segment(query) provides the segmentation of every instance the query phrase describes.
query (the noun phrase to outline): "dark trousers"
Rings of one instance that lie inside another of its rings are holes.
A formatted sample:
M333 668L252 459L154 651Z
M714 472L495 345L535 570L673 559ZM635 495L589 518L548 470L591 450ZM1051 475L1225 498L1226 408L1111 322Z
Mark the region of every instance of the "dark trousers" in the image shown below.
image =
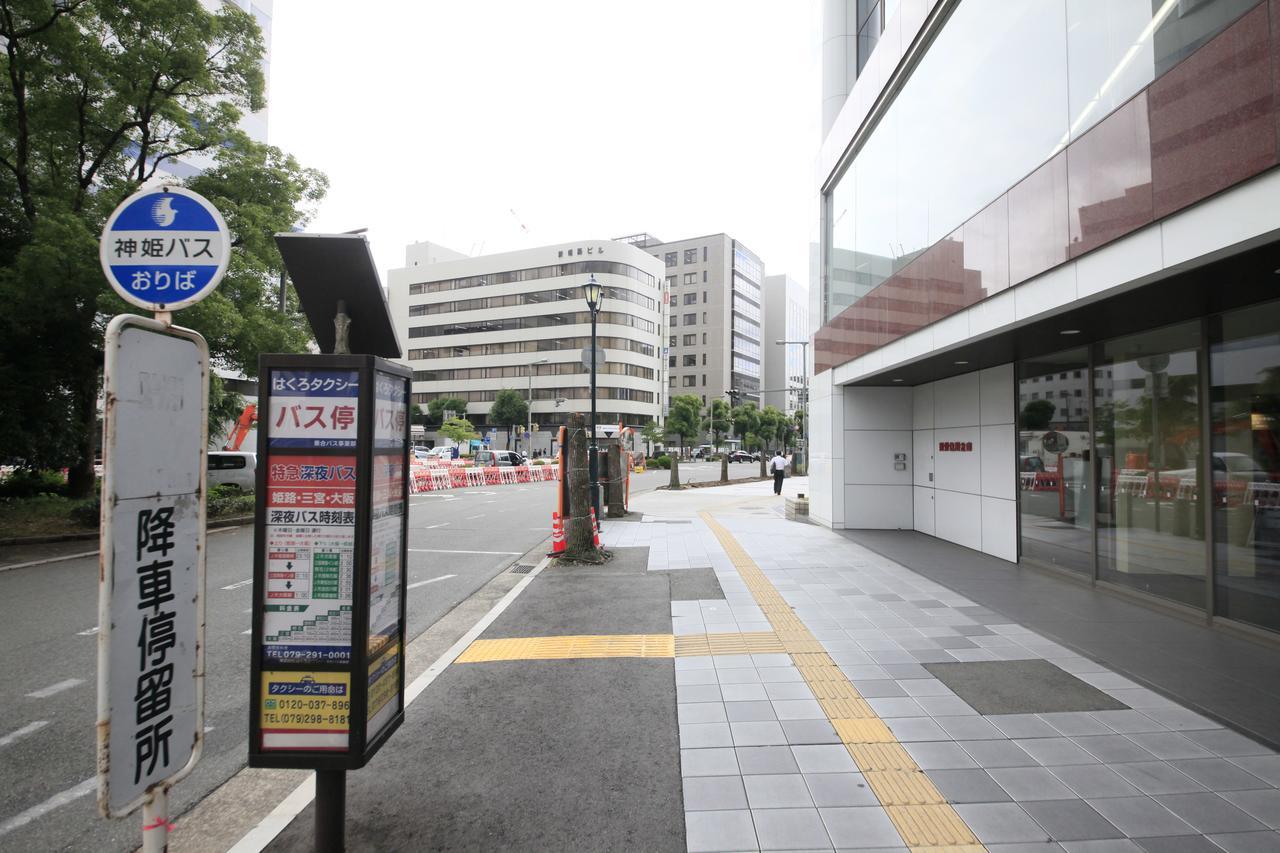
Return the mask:
M774 494L780 496L785 475L785 471L779 470L774 472Z

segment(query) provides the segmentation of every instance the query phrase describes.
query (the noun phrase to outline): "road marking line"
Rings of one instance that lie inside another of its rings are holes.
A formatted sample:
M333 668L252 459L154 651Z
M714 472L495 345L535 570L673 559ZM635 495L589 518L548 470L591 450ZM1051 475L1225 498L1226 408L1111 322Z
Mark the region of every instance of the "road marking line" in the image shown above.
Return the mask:
M93 636L97 635L100 631L100 626L94 626L94 627L87 629L83 631L77 632L77 636Z
M35 732L47 725L48 721L41 720L33 722L3 737L0 737L0 747L4 747L27 735Z
M716 537L808 685L818 700L846 700L841 702L821 701L824 713L908 849L940 847L978 851L983 849L974 833L930 779L908 755L890 729L863 698L737 539L705 510L698 515ZM893 768L877 769L882 764L894 764Z
M515 599L550 562L549 558L543 558L529 574L525 576L468 631L405 689L406 708L466 649L507 609ZM315 797L315 777L313 773L305 780L260 823L241 838L227 853L259 853L272 842Z
M241 632L239 632L243 635L247 635L252 633L252 629L248 629Z
M28 809L0 824L0 837L29 823L36 820L55 809L72 802L95 790L99 781L95 776L85 780L73 787L57 794L47 800Z
M411 590L432 583L456 577L454 573L426 580L417 582L407 585L407 589Z
M424 529L436 529L442 527L447 526L451 524L451 522L441 522L433 525L429 525Z
M484 514L480 514L469 517L463 520L473 520L480 519L484 518Z
M418 549L410 548L409 552L428 553L459 554L494 555L509 556L521 556L524 552L493 551L475 550L457 550L435 549Z
M43 699L48 698L56 694L84 683L82 679L71 678L25 695L30 698Z
M249 578L223 587L220 589L227 591L233 590L253 584L253 578Z
M91 556L97 555L99 551L95 550L86 552L82 552L55 557L0 566L0 572L53 563Z

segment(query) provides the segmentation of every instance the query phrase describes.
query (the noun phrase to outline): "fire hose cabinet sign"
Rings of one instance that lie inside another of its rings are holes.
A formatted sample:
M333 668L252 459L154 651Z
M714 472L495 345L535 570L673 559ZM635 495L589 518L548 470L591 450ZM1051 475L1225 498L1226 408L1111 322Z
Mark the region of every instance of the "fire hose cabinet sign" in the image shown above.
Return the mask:
M403 721L409 429L408 408L411 371L401 366L367 355L262 355L260 362L260 418L256 499L251 695L250 766L338 770L361 768Z

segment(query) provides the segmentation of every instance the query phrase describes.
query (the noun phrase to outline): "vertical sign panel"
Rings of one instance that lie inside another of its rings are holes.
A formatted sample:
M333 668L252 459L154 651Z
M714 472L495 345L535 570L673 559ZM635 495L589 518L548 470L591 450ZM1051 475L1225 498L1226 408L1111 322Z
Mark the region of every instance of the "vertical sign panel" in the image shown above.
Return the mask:
M375 370L374 446L371 499L368 660L368 716L367 739L373 739L401 708L398 694L402 667L400 627L404 544L406 477L404 466L408 387L405 378Z
M136 809L152 785L179 780L198 760L203 733L203 563L207 377L208 348L198 334L144 318L122 315L113 319L107 331L104 437L103 531L99 655L99 724L100 810L113 817Z

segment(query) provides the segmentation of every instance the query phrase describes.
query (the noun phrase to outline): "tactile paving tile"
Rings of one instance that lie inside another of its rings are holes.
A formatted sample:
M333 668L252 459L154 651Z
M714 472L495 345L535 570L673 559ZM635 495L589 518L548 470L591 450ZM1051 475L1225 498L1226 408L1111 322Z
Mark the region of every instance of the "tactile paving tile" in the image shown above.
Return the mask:
M674 638L670 635L603 635L599 636L571 636L476 640L456 659L456 663L471 663L522 660L629 657L634 658L674 658Z

